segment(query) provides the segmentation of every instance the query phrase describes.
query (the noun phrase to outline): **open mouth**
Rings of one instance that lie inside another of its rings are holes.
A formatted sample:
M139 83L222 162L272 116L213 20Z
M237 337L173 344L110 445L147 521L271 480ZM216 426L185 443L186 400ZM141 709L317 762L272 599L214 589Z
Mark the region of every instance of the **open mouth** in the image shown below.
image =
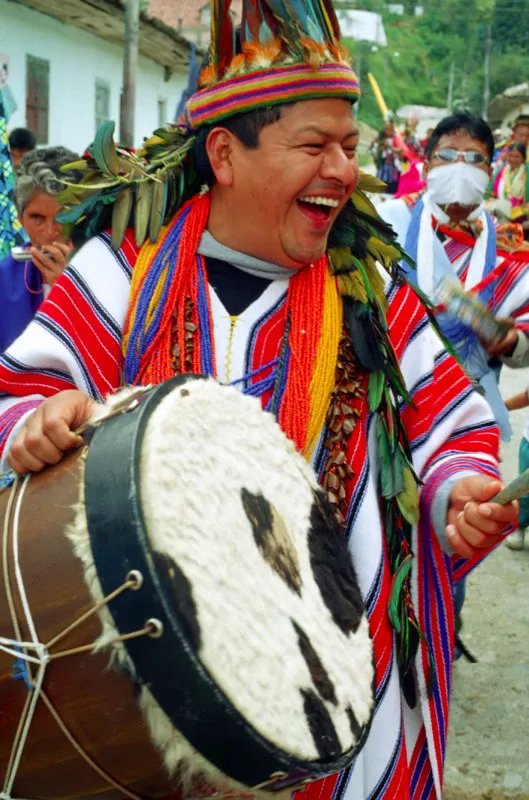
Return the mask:
M297 204L301 211L310 219L314 222L325 223L330 217L334 208L339 208L339 202L337 199L320 196L306 196L297 200Z

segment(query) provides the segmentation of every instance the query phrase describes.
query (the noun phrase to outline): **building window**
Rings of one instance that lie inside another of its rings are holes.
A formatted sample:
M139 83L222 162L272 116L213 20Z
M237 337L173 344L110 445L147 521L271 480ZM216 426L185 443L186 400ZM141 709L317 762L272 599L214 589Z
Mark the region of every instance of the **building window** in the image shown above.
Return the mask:
M95 86L95 125L96 133L100 125L110 119L110 85L105 81L100 79L96 79Z
M26 125L35 133L37 144L48 144L49 128L49 87L50 61L26 55Z
M200 14L200 25L210 25L211 21L211 10L208 4L201 9Z
M168 122L167 115L167 100L164 98L159 98L158 101L158 127L162 127Z

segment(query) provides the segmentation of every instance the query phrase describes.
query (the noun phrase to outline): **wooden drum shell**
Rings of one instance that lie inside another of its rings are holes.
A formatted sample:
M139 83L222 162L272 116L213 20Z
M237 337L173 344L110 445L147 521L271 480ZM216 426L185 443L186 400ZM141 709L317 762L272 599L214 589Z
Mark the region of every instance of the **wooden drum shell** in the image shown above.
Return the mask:
M135 686L133 681L111 669L108 654L84 652L51 661L47 667L43 689L76 741L97 764L114 779L141 797L174 797L174 782L170 781L153 746L135 698ZM64 532L75 516L73 508L79 499L79 486L83 449L70 455L60 464L32 477L25 491L19 521L19 561L26 593L39 640L45 644L94 605L83 576L82 566ZM43 702L39 699L13 789L13 796L43 800L62 800L97 796L103 800L116 800L126 795L114 788L87 763L65 736ZM12 680L13 659L0 651L0 788L4 782L12 746L28 692L24 680ZM95 614L50 649L52 653L89 644L101 634L100 618ZM8 532L8 569L19 623L24 638L28 633L14 576L12 537L13 504ZM0 582L0 636L15 638L3 576ZM11 489L5 489L0 494L0 536L4 537L4 522Z

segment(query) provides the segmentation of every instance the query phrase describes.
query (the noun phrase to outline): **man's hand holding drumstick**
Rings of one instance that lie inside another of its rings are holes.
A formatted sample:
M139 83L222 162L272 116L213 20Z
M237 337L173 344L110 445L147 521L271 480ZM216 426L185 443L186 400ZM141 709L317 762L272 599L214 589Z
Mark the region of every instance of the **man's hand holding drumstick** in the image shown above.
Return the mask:
M14 440L7 460L10 467L18 473L39 472L47 465L58 463L65 453L78 447L83 443L83 438L74 432L92 418L101 406L83 392L76 390L66 390L46 399L26 420L22 428Z

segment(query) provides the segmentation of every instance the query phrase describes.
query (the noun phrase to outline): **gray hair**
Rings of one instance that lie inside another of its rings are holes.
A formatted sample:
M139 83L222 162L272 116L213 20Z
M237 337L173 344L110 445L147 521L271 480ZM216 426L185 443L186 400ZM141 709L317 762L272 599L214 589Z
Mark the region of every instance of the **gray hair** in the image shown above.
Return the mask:
M41 191L52 196L56 196L65 188L64 181L71 183L76 183L80 181L84 174L81 170L73 169L61 172L61 167L80 160L80 155L63 147L51 147L47 148L40 148L27 153L21 159L15 187L15 200L18 212L22 214L32 195L36 191Z

